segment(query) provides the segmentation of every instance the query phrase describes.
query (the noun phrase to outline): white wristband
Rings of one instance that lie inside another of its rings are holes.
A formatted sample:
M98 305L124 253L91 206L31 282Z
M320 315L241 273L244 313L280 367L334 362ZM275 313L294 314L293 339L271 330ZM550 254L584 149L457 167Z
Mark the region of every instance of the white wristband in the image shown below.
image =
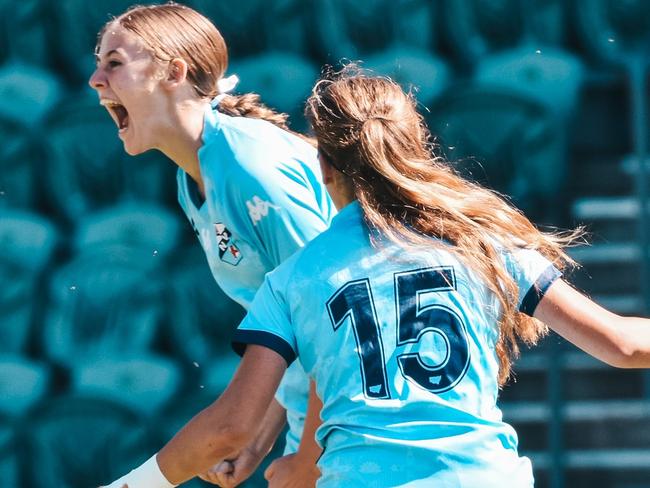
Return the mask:
M156 459L156 454L139 467L107 486L104 488L121 488L125 485L128 485L128 488L173 488L177 486L169 482L162 473Z

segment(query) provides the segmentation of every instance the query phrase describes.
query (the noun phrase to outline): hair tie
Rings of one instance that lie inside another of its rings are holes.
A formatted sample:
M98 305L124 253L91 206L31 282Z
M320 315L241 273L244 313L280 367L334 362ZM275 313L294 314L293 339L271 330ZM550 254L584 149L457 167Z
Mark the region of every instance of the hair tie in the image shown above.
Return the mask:
M235 88L239 81L238 75L233 74L233 75L218 80L217 85L218 95L213 98L210 105L214 108L216 108L221 100L231 91Z

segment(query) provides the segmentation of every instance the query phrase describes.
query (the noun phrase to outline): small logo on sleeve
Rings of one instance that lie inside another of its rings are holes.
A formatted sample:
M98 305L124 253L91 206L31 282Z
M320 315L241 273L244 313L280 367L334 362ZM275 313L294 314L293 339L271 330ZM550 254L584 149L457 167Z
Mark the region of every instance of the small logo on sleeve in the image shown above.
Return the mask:
M217 240L217 244L219 249L219 258L224 262L236 266L241 261L242 257L241 251L239 249L234 243L232 239L232 233L221 223L214 223Z
M246 201L246 205L248 210L249 215L254 225L256 225L260 220L268 215L270 207L271 208L276 210L280 210L280 206L274 205L271 202L263 200L258 196L254 196L251 200Z

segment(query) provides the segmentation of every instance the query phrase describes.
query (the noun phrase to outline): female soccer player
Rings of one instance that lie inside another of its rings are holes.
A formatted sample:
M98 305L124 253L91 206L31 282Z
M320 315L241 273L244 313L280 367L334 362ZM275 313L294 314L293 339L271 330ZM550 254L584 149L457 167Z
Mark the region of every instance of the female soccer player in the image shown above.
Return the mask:
M327 227L335 211L321 178L315 147L286 128L286 115L275 113L259 103L257 95L230 96L220 93L232 87L232 78L224 78L228 60L226 45L216 27L206 18L190 8L177 4L134 7L107 23L100 33L97 51L97 68L89 81L116 124L126 151L133 156L151 149L158 149L178 165L178 199L199 238L216 281L229 296L247 309L267 273ZM289 427L285 453L296 452L307 404L308 379L297 363L287 373L276 398L286 408ZM246 476L251 473L271 447L285 422L285 409L274 403L269 410L258 439L237 460L238 473ZM298 461L291 471L307 477L298 467L309 465Z
M318 464L322 474L317 487L531 487L534 481L529 460L517 454L517 433L503 421L496 403L499 386L508 375L520 341L533 344L549 327L592 355L616 367L650 367L650 319L620 317L600 307L561 280L561 269L572 262L562 250L572 239L541 232L499 196L456 175L442 159L431 156L427 132L411 98L392 81L351 72L317 84L306 109L317 138L324 180L339 211L329 228L266 277L235 337L235 348L244 353L242 362L225 394L195 417L154 457L109 487L170 487L184 481L241 448L255 432L256 419L263 414L286 368L298 355L323 404L318 439L324 450Z

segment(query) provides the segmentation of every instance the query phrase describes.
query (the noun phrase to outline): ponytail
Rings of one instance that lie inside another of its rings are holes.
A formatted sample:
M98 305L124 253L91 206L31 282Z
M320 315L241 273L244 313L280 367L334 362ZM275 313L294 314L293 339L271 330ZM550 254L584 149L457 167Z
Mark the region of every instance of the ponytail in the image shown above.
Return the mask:
M216 109L223 114L235 117L244 117L264 120L271 123L276 126L293 134L314 147L316 147L316 143L315 139L294 131L289 128L288 123L288 114L276 112L262 103L258 94L252 93L248 93L240 95L232 95L226 94L219 102Z
M566 234L541 232L521 213L498 194L469 181L457 174L443 158L436 156L428 131L415 107L415 101L395 83L385 78L364 76L353 68L342 71L338 78L319 81L308 101L306 112L318 141L319 150L333 167L337 168L358 200L369 228L401 245L432 246L431 236L453 245L450 249L482 278L487 287L494 293L500 305L499 334L496 350L500 365L499 382L502 386L510 375L512 361L519 356L519 342L534 344L547 332L546 326L535 319L519 312L516 305L519 290L501 257L501 250L514 251L523 247L537 251L561 270L575 264L563 249L581 237L581 230Z
M276 112L262 103L258 94L252 93L247 93L242 95L227 95L220 100L216 110L229 116L253 118L265 120L285 130L289 130L287 122L289 114Z

